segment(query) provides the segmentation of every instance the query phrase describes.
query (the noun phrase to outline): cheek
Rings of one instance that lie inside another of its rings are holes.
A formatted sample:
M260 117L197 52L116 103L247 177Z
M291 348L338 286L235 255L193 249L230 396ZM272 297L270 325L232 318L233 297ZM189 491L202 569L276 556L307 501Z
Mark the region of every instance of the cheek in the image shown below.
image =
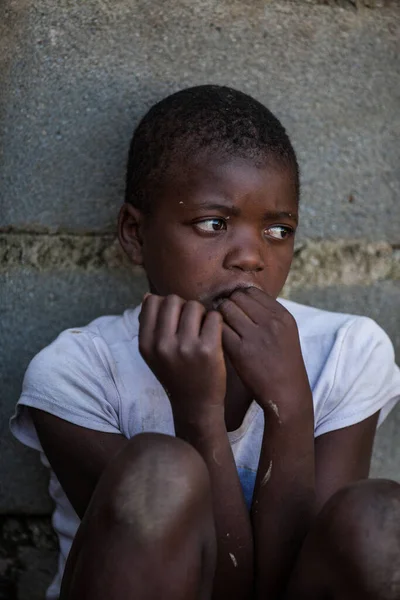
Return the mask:
M289 273L293 255L291 251L283 256L277 257L277 260L270 264L265 273L267 290L272 296L277 297L281 291L285 283Z
M288 275L289 274L292 260L292 258L288 258L284 263L280 265L279 273L280 285L279 292L280 292L287 279Z
M197 297L205 293L218 275L219 258L217 253L194 244L172 244L166 239L158 244L147 245L143 254L145 270L148 278L161 295L176 293L188 299Z
M180 257L179 264L177 264L177 274L176 276L185 281L187 286L197 290L206 290L219 275L219 266L220 264L219 257L215 254L207 252L206 253L194 250L193 252L186 253Z

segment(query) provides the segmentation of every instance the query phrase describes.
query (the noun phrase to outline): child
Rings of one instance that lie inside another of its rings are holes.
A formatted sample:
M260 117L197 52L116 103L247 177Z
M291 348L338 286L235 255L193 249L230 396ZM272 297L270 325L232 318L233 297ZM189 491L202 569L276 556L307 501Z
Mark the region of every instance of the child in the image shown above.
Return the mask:
M143 265L151 288L142 305L119 316L102 317L83 328L67 330L31 361L11 429L22 442L38 450L50 471L50 493L55 502L53 523L60 540L59 574L48 593L49 600L57 598L68 553L60 600L154 600L334 599L393 600L400 598L400 486L395 482L367 479L375 430L398 401L400 390L400 372L394 363L393 348L386 334L370 319L320 310L277 299L289 272L298 220L299 172L295 153L282 125L264 106L245 94L226 87L202 86L181 91L156 104L140 122L132 140L128 165L126 199L119 216L119 240L133 263Z

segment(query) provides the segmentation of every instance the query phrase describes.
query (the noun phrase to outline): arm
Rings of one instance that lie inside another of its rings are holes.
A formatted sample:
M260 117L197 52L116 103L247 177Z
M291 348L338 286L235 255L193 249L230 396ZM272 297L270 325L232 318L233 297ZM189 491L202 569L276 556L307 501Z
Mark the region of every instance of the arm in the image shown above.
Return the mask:
M304 539L311 525L315 512L313 425L312 419L305 415L290 419L286 422L277 423L270 415L266 414L266 421L252 507L252 520L255 544L256 598L280 598L289 578Z
M375 431L379 412L363 421L351 426L330 432L322 435L315 440L316 484L317 507L319 512L324 505L335 492L349 484L368 477L369 468ZM309 596L310 592L310 577L313 577L312 571L303 564L309 562L309 549L308 542L314 543L311 531L311 537L307 538L304 548L305 553L301 552L295 569L291 576L285 600L294 600ZM311 585L314 589L315 583L314 577Z
M220 599L224 598L237 599L251 598L253 586L253 558L252 535L250 521L225 425L223 412L208 423L198 424L179 423L175 420L177 435L191 444L202 456L208 468L211 484L217 543L217 562L213 590L213 598Z
M301 423L301 419L276 427L276 422L267 416L253 505L253 522L260 549L256 554L260 561L260 571L268 582L279 581L280 572L282 584L277 586L277 590L282 589L300 550L301 543L313 523L313 519L332 495L341 488L358 480L368 477L375 433L379 412L360 423L322 435L315 440L315 452L310 443L314 431L307 431L307 422ZM279 469L272 469L268 485L260 485L267 466L271 460ZM272 548L262 540L271 540L271 535L279 540L279 546ZM314 453L315 455L315 503L313 493ZM272 568L272 573L267 573L265 567ZM264 556L264 552L272 553L272 557ZM298 588L294 597L301 594ZM273 507L280 506L278 511Z
M376 428L379 415L379 411L370 417L354 425L329 432L318 437L315 441L315 462L317 507L319 511L330 497L341 488L360 479L364 479L368 477Z
M176 296L161 297L152 295L146 298L140 315L139 348L144 358L166 390L171 402L177 436L187 441L200 453L208 468L211 484L217 540L217 562L213 593L215 598L229 598L233 600L243 600L251 597L253 580L253 546L250 522L226 430L224 418L224 404L226 389L226 371L222 345L222 318L215 310L205 314L205 308L198 302L186 302Z
M358 424L322 435L316 439L314 452L313 429L310 431L311 420L299 418L291 423L281 423L279 427L271 415L266 415L266 424L255 490L252 513L256 544L258 548L256 555L259 562L259 572L266 581L266 586L276 581L276 590L270 593L272 598L279 597L279 590L283 589L290 576L294 562L297 558L302 543L313 522L314 517L333 494L341 488L350 483L368 477L374 436L379 412ZM263 479L272 460L272 468L268 482L262 485ZM301 588L296 588L295 598L301 595ZM314 500L314 461L315 463L315 503ZM277 544L270 545L271 540L278 540Z
M314 424L312 396L301 352L296 323L289 313L272 298L253 288L246 291L236 292L220 306L226 325L224 331L224 345L232 362L246 386L251 389L257 401L264 410L265 427L252 507L252 519L255 555L256 598L276 600L282 597L298 553L315 513L315 489Z
M267 415L252 512L256 547L256 555L259 566L258 589L265 589L262 583L264 579L271 598L278 598L290 576L304 539L313 524L314 518L331 496L342 487L368 476L374 438L379 412L360 423L322 435L315 440L315 451L310 442L314 432L307 429L307 418L302 424L301 417L293 423L282 423L277 427L275 421ZM299 598L302 593L302 582L292 581L289 598ZM278 469L272 468L268 484L261 485L262 477L271 461ZM315 502L313 492L315 460ZM272 583L276 581L276 589L270 589ZM277 544L269 545L277 539Z
M82 519L98 481L105 467L111 460L125 445L128 441L123 435L99 432L78 426L38 409L29 408L40 441L45 454L51 465L65 493L79 517Z

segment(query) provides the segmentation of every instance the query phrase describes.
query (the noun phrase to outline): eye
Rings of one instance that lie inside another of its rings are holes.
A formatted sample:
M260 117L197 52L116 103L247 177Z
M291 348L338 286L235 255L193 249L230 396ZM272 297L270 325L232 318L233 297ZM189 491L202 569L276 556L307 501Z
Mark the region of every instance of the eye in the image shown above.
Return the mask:
M280 225L274 225L264 230L265 235L274 239L280 240L284 240L293 235L294 231L291 227Z
M205 219L196 223L195 222L195 226L202 231L208 233L218 232L219 231L226 230L227 225L224 219L220 218L208 218L210 219Z

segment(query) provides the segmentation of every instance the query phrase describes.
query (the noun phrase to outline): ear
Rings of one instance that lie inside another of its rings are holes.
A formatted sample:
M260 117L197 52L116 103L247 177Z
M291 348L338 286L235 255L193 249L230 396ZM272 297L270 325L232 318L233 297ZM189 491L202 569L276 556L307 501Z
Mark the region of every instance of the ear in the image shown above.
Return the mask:
M143 225L143 213L138 209L128 203L124 203L120 209L118 221L118 237L121 245L125 252L134 264L139 265L143 265L142 245L143 245L141 232Z

